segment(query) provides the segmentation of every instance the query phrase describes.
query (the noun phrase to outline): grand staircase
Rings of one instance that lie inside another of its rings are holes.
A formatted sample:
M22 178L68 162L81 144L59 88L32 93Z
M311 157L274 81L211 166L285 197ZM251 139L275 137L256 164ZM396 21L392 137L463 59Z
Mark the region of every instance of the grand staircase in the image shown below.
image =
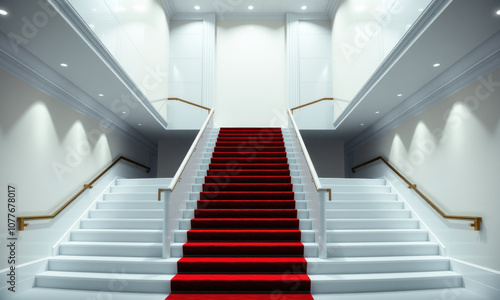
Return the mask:
M282 299L310 299L310 293L317 299L352 299L347 296L365 293L362 299L375 292L422 291L457 290L463 295L468 295L461 276L450 269L450 260L440 255L440 248L415 215L383 179L332 179L322 184L333 189L332 202L326 202L327 258L318 259L318 246L304 186L310 179L299 173L301 150L293 147L291 134L284 128L281 133L268 129L266 146L258 144L259 136L252 130L230 128L212 132L212 143L204 150L205 156L173 239L170 259L162 259L163 223L163 202L157 202L157 189L167 185L164 179L118 179L104 196L71 233L68 240L60 244L57 255L49 259L47 270L36 276L36 287L41 288L167 294L173 291L169 299L199 299L202 292L204 299L262 299L264 294L246 294L245 298L237 293L259 292Z

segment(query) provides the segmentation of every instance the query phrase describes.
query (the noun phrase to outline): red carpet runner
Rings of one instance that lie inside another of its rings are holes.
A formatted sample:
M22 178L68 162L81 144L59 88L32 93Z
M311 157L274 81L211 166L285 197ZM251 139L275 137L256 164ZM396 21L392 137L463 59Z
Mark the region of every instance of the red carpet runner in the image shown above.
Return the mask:
M183 245L183 256L178 263L178 273L171 281L171 293L167 300L208 299L228 300L245 299L301 300L313 299L310 293L311 282L306 273L307 268L295 204L294 195L281 128L221 128L200 197L187 236L188 242Z

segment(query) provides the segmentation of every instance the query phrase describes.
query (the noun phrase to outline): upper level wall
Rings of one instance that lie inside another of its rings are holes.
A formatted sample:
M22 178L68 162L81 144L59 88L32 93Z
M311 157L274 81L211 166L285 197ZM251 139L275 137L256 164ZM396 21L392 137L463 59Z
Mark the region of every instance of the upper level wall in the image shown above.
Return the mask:
M417 212L447 247L449 256L500 271L500 261L497 256L500 245L500 236L497 231L500 226L498 215L500 208L498 181L500 183L500 160L498 156L500 152L500 68L467 86L455 94L439 102L422 113L405 122L394 129L356 148L345 156L351 157L351 167L380 155L385 157L411 181L418 184L419 189L448 214L479 216L483 218L482 228L480 232L473 231L465 221L449 221L442 218L421 200L413 200L422 207ZM382 176L390 173L381 168L378 163L356 171L356 176Z
M286 75L285 52L285 21L217 21L216 57L216 77L215 122L216 126L283 126L286 121Z

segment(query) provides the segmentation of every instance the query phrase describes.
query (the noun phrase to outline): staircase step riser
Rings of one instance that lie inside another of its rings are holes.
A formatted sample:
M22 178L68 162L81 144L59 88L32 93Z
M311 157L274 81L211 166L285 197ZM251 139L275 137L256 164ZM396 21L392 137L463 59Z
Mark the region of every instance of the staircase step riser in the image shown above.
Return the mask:
M327 232L327 242L333 243L346 242L413 242L428 241L428 234L426 231L420 232L401 232L375 233L367 231L366 233L356 233L348 232L340 234L333 232Z
M81 221L80 226L83 229L128 229L137 230L141 229L150 230L163 230L163 220L130 220L132 219L124 220L117 219L113 220L86 219Z
M352 210L348 211L344 210L328 210L326 214L328 219L375 219L380 218L384 219L395 218L411 218L411 211L407 210Z
M427 245L408 245L400 246L396 245L380 246L370 246L366 245L362 246L335 246L327 245L328 257L361 257L384 256L416 256L435 255L439 255L439 246L432 244Z
M162 243L162 232L148 233L150 232L111 232L107 233L91 232L82 232L72 231L70 241L96 242L143 242Z
M60 255L87 256L108 256L131 257L162 257L162 248L161 244L159 245L136 246L132 244L127 246L123 245L77 245L73 245L70 243L66 244L62 244L59 249Z
M389 260L384 262L376 261L348 262L308 262L308 274L362 274L385 273L416 272L425 272L450 271L450 263L448 259L434 260L423 260L399 260L391 261Z
M84 261L75 259L73 260L59 260L53 259L48 261L48 271L79 272L104 273L115 273L119 272L123 274L175 274L177 270L177 262L174 261L170 262L146 262L142 261L138 262L132 262L124 260L122 261L92 261L84 260Z
M162 210L93 210L89 212L89 218L106 218L127 219L162 219L164 214Z

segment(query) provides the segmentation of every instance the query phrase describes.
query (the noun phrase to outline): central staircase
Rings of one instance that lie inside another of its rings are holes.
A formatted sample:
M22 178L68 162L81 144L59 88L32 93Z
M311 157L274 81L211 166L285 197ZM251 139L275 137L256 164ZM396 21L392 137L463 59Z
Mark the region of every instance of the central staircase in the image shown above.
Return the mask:
M307 263L304 257L304 248L295 201L295 195L281 128L222 128L219 133L207 173L194 210L184 217L191 217L190 228L186 233L187 242L181 246L183 256L178 262L178 274L171 281L172 294L166 299L276 299L282 295L286 295L285 299L312 299L310 292L311 283L307 273Z

